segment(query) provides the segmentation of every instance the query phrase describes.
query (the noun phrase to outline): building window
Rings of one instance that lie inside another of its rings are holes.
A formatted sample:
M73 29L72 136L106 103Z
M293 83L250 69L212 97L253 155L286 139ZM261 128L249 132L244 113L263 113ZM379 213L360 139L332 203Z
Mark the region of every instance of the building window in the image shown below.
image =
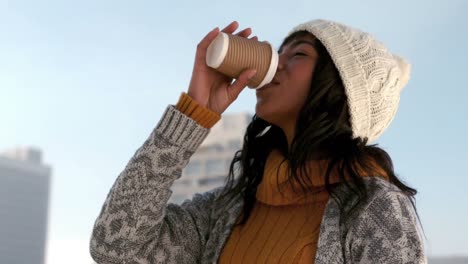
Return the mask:
M190 162L189 162L184 171L187 176L193 176L200 175L202 172L202 163L199 161L192 161Z
M192 184L192 183L191 179L180 179L176 181L175 182L174 184L178 186L190 187Z
M207 151L210 152L215 153L223 151L223 147L219 144L215 144L207 146L206 147Z
M222 185L224 182L224 178L222 177L217 177L215 178L207 178L201 179L199 180L199 184L200 186L213 185Z
M197 153L218 153L223 151L224 150L222 145L218 144L212 144L208 145L202 146L198 149L197 148Z
M224 160L220 160L216 159L217 160L208 160L206 164L207 168L206 166L207 175L221 175L225 174L226 170L225 169L225 162L222 161Z

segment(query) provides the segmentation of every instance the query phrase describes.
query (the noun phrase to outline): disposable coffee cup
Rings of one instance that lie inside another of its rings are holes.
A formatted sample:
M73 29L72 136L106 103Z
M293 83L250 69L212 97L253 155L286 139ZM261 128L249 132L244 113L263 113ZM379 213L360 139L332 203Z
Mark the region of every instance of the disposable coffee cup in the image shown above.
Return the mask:
M272 45L266 42L261 42L234 35L224 33L220 32L216 38L210 44L207 50L206 62L208 66L213 68L222 73L232 78L238 78L243 71L249 69L256 69L256 74L248 84L248 88L257 89L271 82L276 72L278 63L278 53Z

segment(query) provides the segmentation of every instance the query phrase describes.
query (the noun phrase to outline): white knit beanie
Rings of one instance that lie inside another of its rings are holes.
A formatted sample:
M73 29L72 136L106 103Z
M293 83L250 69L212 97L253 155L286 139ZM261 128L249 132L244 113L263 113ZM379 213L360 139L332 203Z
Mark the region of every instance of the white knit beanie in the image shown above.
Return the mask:
M352 127L354 137L368 138L368 144L377 139L389 125L395 116L399 102L401 89L408 83L410 72L410 65L401 58L392 54L378 41L368 34L359 30L336 22L324 20L313 20L294 28L288 35L292 34L298 31L307 31L315 36L326 48L339 72L344 85L349 107Z

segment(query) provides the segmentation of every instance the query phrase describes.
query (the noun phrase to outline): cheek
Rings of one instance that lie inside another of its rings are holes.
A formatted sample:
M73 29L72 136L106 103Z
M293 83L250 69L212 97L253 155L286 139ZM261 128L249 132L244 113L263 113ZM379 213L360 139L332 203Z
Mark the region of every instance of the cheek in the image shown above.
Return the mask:
M307 96L309 92L311 85L313 74L312 75L313 69L312 67L305 67L297 70L292 76L289 94L290 92L291 96L297 97L294 99L297 101L304 101Z
M298 64L293 67L290 72L290 74L292 78L292 80L296 82L295 86L299 89L304 89L304 87L310 87L310 84L312 80L314 68L314 66L309 63L305 63L301 64Z
M289 91L285 95L290 103L295 112L298 112L302 107L304 105L310 90L312 79L313 73L313 67L305 67L295 72L297 73L293 76Z
M299 89L301 90L292 91L285 95L283 102L284 104L284 108L288 110L288 114L294 116L298 115L304 104L308 94L308 92L303 89Z

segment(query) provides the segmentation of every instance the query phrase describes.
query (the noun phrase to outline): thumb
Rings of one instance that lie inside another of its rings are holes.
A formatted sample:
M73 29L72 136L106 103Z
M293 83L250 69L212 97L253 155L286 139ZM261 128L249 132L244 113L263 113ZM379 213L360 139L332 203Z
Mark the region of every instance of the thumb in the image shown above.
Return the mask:
M229 96L230 99L234 101L245 87L246 87L251 79L255 76L257 71L254 69L249 69L244 71L240 74L239 78L237 78L235 82L231 84L228 90Z

